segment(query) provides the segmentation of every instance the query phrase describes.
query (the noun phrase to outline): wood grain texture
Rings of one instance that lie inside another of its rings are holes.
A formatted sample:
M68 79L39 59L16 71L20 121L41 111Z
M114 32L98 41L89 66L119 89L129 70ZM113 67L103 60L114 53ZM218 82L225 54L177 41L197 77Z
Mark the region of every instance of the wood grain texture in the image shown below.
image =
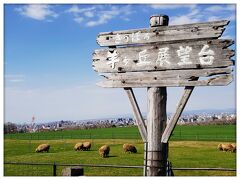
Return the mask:
M177 108L174 114L171 118L164 131L162 135L161 140L162 143L166 143L168 142L171 135L176 125L178 120L182 113L187 103L187 102L191 95L194 89L194 86L186 86L184 90L184 92L177 106ZM198 78L194 79L197 80L198 80Z
M95 50L93 54L93 61L92 66L94 70L100 73L125 72L148 71L153 71L175 69L207 68L220 67L225 67L233 65L233 62L229 59L235 54L234 51L228 48L227 47L234 43L232 40L224 39L218 39L216 40L188 41L184 42L177 42L166 44L158 43L154 45L150 45L127 47L104 49ZM214 58L210 61L206 61L202 59L206 57ZM206 55L200 52L207 52L213 55ZM190 53L184 54L184 50L188 51Z
M206 78L202 80L198 80L198 81L190 79L173 79L175 78L169 79L150 79L152 80L141 79L135 80L137 79L129 79L125 81L117 80L104 80L96 84L99 86L109 88L131 87L134 88L153 87L168 87L166 86L172 87L191 86L225 86L232 82L233 78L234 77L230 74L225 74L227 75L219 75L214 77Z
M160 168L162 167L166 167L167 161L167 154L168 156L166 144L161 143L161 137L164 130L166 126L167 116L166 110L167 96L167 92L166 87L162 87L156 88L150 87L152 88L148 88L147 95L148 93L148 114L147 118L148 142L148 156L147 154L148 160L147 164L148 166L148 171L147 175L150 176L165 176L166 172L166 168Z
M170 79L191 79L194 77L208 77L221 74L229 74L234 70L230 67L225 67L227 68L218 68L200 69L196 69L176 70L159 71L143 72L136 72L116 73L109 73L99 74L109 80L118 80L122 81L133 80L145 81L148 80L154 80L163 79L161 80Z
M134 117L136 121L140 134L142 138L143 142L147 142L147 128L141 113L140 109L138 105L134 94L132 88L124 88L125 92L126 92L133 110Z
M139 44L159 42L164 42L184 40L195 39L217 38L221 36L225 29L224 26L228 25L229 21L225 20L221 20L223 21L218 21L202 23L187 24L183 25L167 26L163 26L151 28L139 29L128 30L108 32L104 32L99 34L97 38L97 43L101 46L113 46L124 45Z

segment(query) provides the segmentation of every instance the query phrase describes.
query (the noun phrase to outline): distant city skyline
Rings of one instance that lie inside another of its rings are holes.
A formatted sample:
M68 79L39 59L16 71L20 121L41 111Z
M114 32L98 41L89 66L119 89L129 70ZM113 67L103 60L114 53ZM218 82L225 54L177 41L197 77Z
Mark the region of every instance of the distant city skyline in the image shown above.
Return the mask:
M121 118L132 118L134 119L133 113L128 113L130 114L116 114L112 116L105 116L97 118L81 119L73 119L75 120L69 119L50 120L42 119L38 119L38 118L34 116L35 118L34 122L30 120L18 122L15 122L16 124L30 124L34 123L35 124L50 123L64 121L83 122L109 120ZM180 118L187 116L202 115L210 115L229 114L236 114L236 109L230 109L211 109L193 110L184 110ZM167 118L171 118L174 112L167 112ZM142 112L143 118L147 118L147 114L146 112ZM10 123L14 123L14 122L10 122ZM9 122L4 122L7 123Z
M50 5L44 4L37 4L33 5L29 4L4 4L4 78L5 82L4 91L5 100L4 107L4 122L14 122L18 123L27 122L31 122L33 116L35 116L37 121L73 120L86 119L94 119L108 117L112 117L121 114L132 114L132 110L127 97L123 89L107 89L99 87L95 84L101 79L97 73L92 69L92 54L94 50L100 48L96 42L98 33L116 30L123 30L149 27L149 17L154 14L168 14L170 21L170 25L194 23L221 20L230 20L230 24L227 26L222 38L226 38L236 40L236 6L232 4L138 4L119 5L117 4L54 4ZM234 80L229 86L209 87L196 87L193 92L185 109L190 110L213 109L236 109L236 77L234 71ZM183 92L183 88L167 88L168 97L167 106L167 112L174 112L177 104ZM140 107L142 112L147 112L147 99L146 89L134 89ZM235 50L235 44L230 47Z

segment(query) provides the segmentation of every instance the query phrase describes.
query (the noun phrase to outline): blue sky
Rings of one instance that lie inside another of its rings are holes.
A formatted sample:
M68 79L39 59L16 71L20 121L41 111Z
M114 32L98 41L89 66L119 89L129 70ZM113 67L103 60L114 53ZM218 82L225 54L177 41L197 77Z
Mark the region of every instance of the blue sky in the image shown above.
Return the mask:
M231 21L223 35L223 38L231 38L235 40L235 6L230 4L217 4L207 5L185 4L167 5L145 4L139 5L123 4L119 5L115 4L94 4L90 5L84 4L63 4L41 5L37 4L33 5L27 4L18 5L10 4L4 4L4 60L5 100L5 122L9 121L19 123L30 122L33 115L36 117L36 122L60 120L76 120L109 117L121 114L127 114L131 113L131 108L125 92L121 89L107 89L99 87L95 85L100 79L99 75L92 70L92 52L99 47L96 42L97 33L107 31L143 28L149 27L149 16L156 14L167 14L170 19L170 25L193 23L227 19ZM218 109L235 108L235 88L236 80L227 86L217 87L197 87L194 91L186 107L186 110L209 109ZM183 90L183 88L168 88L168 112L174 112ZM134 89L142 112L147 112L146 89Z

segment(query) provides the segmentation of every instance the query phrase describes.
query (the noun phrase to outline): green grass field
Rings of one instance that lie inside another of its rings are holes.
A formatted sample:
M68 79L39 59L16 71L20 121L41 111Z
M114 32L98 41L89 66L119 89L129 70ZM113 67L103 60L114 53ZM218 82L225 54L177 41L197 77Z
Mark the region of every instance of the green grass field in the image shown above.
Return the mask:
M18 139L29 140L62 139L139 139L141 138L137 127L122 127L120 128L101 128L97 129L79 130L53 131L47 132L31 133L27 133L9 134L5 135L5 139ZM236 138L236 125L210 125L208 126L176 126L176 127L172 135L171 140L196 140L217 141L234 141Z
M113 128L78 131L47 132L36 135L32 133L32 139L28 138L30 134L22 134L23 136L13 139L14 135L10 135L5 136L4 145L4 162L31 162L46 163L79 164L101 164L124 165L137 165L142 166L144 153L143 148L143 144L138 133L137 128L132 127L130 128ZM213 126L212 128L208 126L180 126L174 131L174 135L181 132L182 137L181 141L171 140L169 144L169 160L171 161L174 168L181 167L211 167L232 168L236 168L236 153L222 152L217 150L218 143L226 140L226 137L235 137L235 126ZM4 175L7 176L30 176L52 176L52 166L29 166L25 165L21 166L11 165L4 165ZM142 176L143 172L143 169L111 168L102 168L84 167L84 174L87 176ZM237 172L213 171L174 171L176 176L235 176ZM224 138L220 140L197 141L184 138L183 134L195 132L196 130L200 136L201 132L209 135L208 139L216 137L216 133L221 134ZM77 152L73 150L73 146L80 141L91 141L93 146L92 145L91 151L83 151ZM101 158L98 153L98 148L104 144L109 144L111 149L109 158ZM135 144L138 150L136 154L123 153L122 146L126 142ZM49 153L35 153L35 148L42 143L49 143L51 146ZM63 167L57 167L57 175L61 175L61 171ZM87 140L87 136L80 136L88 133L91 132L91 138ZM129 134L138 134L135 139L134 137L129 138ZM120 135L124 135L124 131L126 135L122 138L119 138ZM41 136L40 140L36 139ZM79 138L75 137L79 134ZM47 139L41 139L45 137Z

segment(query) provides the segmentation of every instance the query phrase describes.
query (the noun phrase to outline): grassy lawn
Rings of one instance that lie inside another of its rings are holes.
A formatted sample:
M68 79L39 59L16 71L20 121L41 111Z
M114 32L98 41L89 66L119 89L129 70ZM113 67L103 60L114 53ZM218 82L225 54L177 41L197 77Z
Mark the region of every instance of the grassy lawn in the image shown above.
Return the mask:
M12 139L39 140L43 140L50 139L48 140L59 139L139 139L141 138L139 133L137 127L120 127L116 128L101 128L97 129L79 130L52 131L50 132L29 133L9 134L5 135L5 139ZM193 141L197 140L206 141L235 141L236 135L236 125L217 125L199 126L177 126L176 127L170 140L188 140Z
M73 139L47 140L22 140L4 139L4 162L31 162L54 163L52 162L67 164L101 164L124 165L136 165L143 166L143 156L144 154L142 141L138 139ZM170 141L169 146L169 159L172 163L173 167L213 167L232 168L236 168L236 153L221 152L216 149L219 142L215 141ZM35 176L52 176L52 166L28 166L4 165L4 175L7 176L21 175L28 176L28 175ZM144 170L140 169L112 168L102 168L84 167L84 174L87 176L142 176ZM235 176L236 172L212 171L174 171L176 176ZM87 140L91 141L93 145L91 151L83 151L77 152L73 150L74 143ZM127 142L135 144L138 151L136 154L132 154L124 153L122 149L122 144ZM101 158L98 153L98 148L104 144L109 144L111 149L109 158ZM34 151L37 145L43 143L49 143L51 146L49 153L35 153ZM62 167L57 166L57 175L61 175Z
M124 165L133 165L142 166L144 154L143 145L137 127L128 127L124 128L107 128L83 130L58 131L33 133L10 134L4 135L4 162L10 162L54 163L65 164L101 164ZM210 125L208 126L176 126L169 144L169 158L174 168L212 167L213 168L219 167L224 168L236 168L236 153L221 152L217 150L217 145L221 142L234 142L236 138L236 125ZM4 175L9 176L19 175L26 176L52 176L52 166L37 166L23 165L19 166L13 165L4 165ZM143 170L139 169L115 168L84 167L84 174L87 176L142 176ZM214 171L174 171L175 176L235 176L236 172ZM92 141L92 146L91 151L85 151L77 152L73 150L73 146L80 141ZM138 150L138 154L129 154L123 153L122 146L126 142L135 144ZM111 149L109 158L101 158L98 153L98 148L105 144L109 144ZM49 153L35 153L35 148L42 143L49 143L51 146ZM62 166L57 166L57 175L61 175Z
M176 126L173 133L171 137L171 140L192 140L213 141L235 141L236 135L236 125L199 125L189 126L184 125L180 126Z

